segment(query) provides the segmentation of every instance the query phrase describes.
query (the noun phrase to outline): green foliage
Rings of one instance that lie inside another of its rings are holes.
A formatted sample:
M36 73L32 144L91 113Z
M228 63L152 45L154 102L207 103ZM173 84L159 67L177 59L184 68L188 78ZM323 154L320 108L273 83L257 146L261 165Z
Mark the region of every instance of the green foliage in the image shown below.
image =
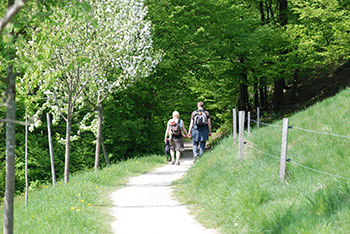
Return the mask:
M113 155L111 159L115 161L132 157L141 153L146 154L156 152L161 152L162 146L161 140L164 134L166 118L171 115L171 112L163 113L160 104L160 98L154 89L152 78L145 78L136 82L130 87L119 92L112 94L112 96L105 105L105 116L103 133L107 151Z
M177 193L186 204L191 204L193 211L203 223L210 227L218 228L221 233L346 233L349 226L348 218L350 213L350 191L347 179L342 179L308 170L291 163L287 164L287 176L285 184L281 184L279 178L279 157L281 146L281 128L271 127L265 127L260 129L254 129L247 139L250 145L271 155L276 155L277 159L265 155L246 146L243 162L237 160L237 147L232 148L232 137L225 138L214 150L205 154L203 158L189 170L188 175L177 184ZM287 155L292 161L318 170L347 178L350 178L349 170L350 160L346 155L350 154L349 139L315 134L290 128L288 136L288 150ZM348 124L350 113L347 107L350 105L350 88L335 97L321 102L306 110L289 117L289 124L294 126L312 130L349 136L350 128ZM281 125L281 121L276 121L275 125Z
M290 27L295 29L289 32L289 35L293 36L298 47L296 50L299 54L300 57L305 57L307 63L308 61L310 66L322 66L332 64L336 64L336 60L347 60L349 52L348 46L350 37L344 28L348 28L349 24L349 12L341 6L341 4L338 0L324 1L320 0L307 3L304 1L294 0L291 8L292 12L298 15L298 20L290 24Z
M329 69L337 66L343 61L348 59L349 35L347 28L349 28L349 13L345 9L346 3L337 1L288 1L288 24L281 28L278 18L279 14L277 1L209 1L195 0L190 3L181 1L155 1L149 0L150 18L154 25L154 41L156 46L164 51L165 55L157 70L156 76L161 76L167 84L181 86L181 93L184 98L178 98L180 92L166 90L174 94L175 98L168 101L169 105L175 105L179 103L192 103L201 99L207 103L207 108L212 110L215 128L230 121L227 110L237 106L240 92L239 88L240 84L248 85L249 96L248 101L250 106L259 105L259 101L253 99L253 95L263 95L256 89L265 89L268 106L272 104L270 98L274 90L274 81L284 78L286 85L285 90L294 86L293 95L289 95L291 103L301 93L295 92L298 83L308 78L315 69ZM265 22L261 22L261 11L258 2L264 3ZM265 8L271 3L271 9Z

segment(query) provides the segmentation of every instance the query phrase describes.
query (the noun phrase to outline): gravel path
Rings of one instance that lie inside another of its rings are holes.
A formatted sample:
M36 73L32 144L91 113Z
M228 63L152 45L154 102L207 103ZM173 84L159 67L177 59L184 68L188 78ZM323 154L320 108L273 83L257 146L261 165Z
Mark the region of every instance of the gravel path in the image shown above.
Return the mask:
M207 229L200 225L189 213L188 209L173 198L170 184L174 181L182 177L192 164L192 160L188 158L181 159L181 165L167 165L141 176L131 178L127 186L112 193L111 198L113 202L112 215L115 216L115 220L112 224L113 233L124 234L201 234L215 234L216 230Z

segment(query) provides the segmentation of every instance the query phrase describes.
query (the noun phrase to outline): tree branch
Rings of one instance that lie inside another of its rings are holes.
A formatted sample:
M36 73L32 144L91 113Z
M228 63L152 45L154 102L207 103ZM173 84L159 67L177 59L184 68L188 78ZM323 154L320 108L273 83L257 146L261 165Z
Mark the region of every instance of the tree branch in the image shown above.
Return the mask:
M94 104L89 98L86 98L87 102L95 109L97 109L96 104L95 106L95 102ZM89 97L89 96L85 91L84 89L82 92L83 93L85 97Z
M21 121L9 119L0 119L0 128L3 124L4 123L12 123L21 125L26 126L26 125L28 126L33 123L34 123L34 120L32 116L27 123L27 125L25 121Z
M14 4L8 8L3 18L1 19L0 20L0 32L4 31L3 30L6 26L11 20L19 11L20 9L24 7L26 2L30 0L16 0L15 4Z
M105 96L101 99L100 103L103 103L107 98L115 87L119 84L119 79L116 80L116 81L112 83L112 84L109 88L105 94Z
M64 116L62 111L59 105L58 98L57 100L57 95L55 91L56 90L52 90L52 91L54 95L55 101L58 108L60 114L63 119L67 122L68 122L68 119Z
M76 93L73 100L73 106L74 108L77 99L80 95L81 91L82 93L88 83L88 80L86 80L80 87L80 89Z

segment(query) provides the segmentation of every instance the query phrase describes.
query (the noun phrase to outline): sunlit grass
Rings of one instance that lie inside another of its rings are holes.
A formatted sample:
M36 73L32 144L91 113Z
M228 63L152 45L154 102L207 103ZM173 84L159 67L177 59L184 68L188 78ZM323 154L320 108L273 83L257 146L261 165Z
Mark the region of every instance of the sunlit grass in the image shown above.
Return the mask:
M223 233L348 233L350 225L350 139L310 133L294 129L289 129L287 158L311 168L328 173L344 177L349 179L343 179L311 171L291 163L287 164L287 175L285 184L281 183L279 177L279 160L265 155L245 146L244 159L240 164L237 159L237 146L233 146L232 137L225 138L214 150L205 154L203 158L191 169L185 178L177 182L177 195L181 200L189 205L199 220L209 227L217 228ZM350 135L350 90L348 89L338 95L301 112L289 117L289 125L302 128L341 135ZM247 141L255 147L269 154L280 157L282 128L265 127L253 130ZM282 121L276 121L275 125L282 125Z
M147 172L165 162L163 157L157 156L150 156L132 159L111 166L97 172L90 172L80 173L72 176L68 185L65 185L60 182L54 187L50 185L43 185L41 189L29 194L29 201L28 208L24 208L24 198L20 197L16 198L15 205L15 222L14 233L43 234L59 234L63 233L76 234L92 234L111 233L110 227L111 217L108 213L108 209L111 205L109 197L110 192L118 187L123 186L126 182L128 177ZM0 216L2 222L3 220L3 208L1 207ZM2 234L3 225L1 223L0 229Z

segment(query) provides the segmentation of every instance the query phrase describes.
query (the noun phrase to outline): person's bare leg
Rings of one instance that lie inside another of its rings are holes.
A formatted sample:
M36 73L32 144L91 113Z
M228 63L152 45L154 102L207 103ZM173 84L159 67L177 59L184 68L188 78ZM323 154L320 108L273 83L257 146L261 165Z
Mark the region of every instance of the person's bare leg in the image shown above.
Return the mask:
M181 164L179 163L181 152L180 151L176 151L176 164Z
M174 158L175 154L174 150L170 150L171 160L172 163L174 163L175 159Z

